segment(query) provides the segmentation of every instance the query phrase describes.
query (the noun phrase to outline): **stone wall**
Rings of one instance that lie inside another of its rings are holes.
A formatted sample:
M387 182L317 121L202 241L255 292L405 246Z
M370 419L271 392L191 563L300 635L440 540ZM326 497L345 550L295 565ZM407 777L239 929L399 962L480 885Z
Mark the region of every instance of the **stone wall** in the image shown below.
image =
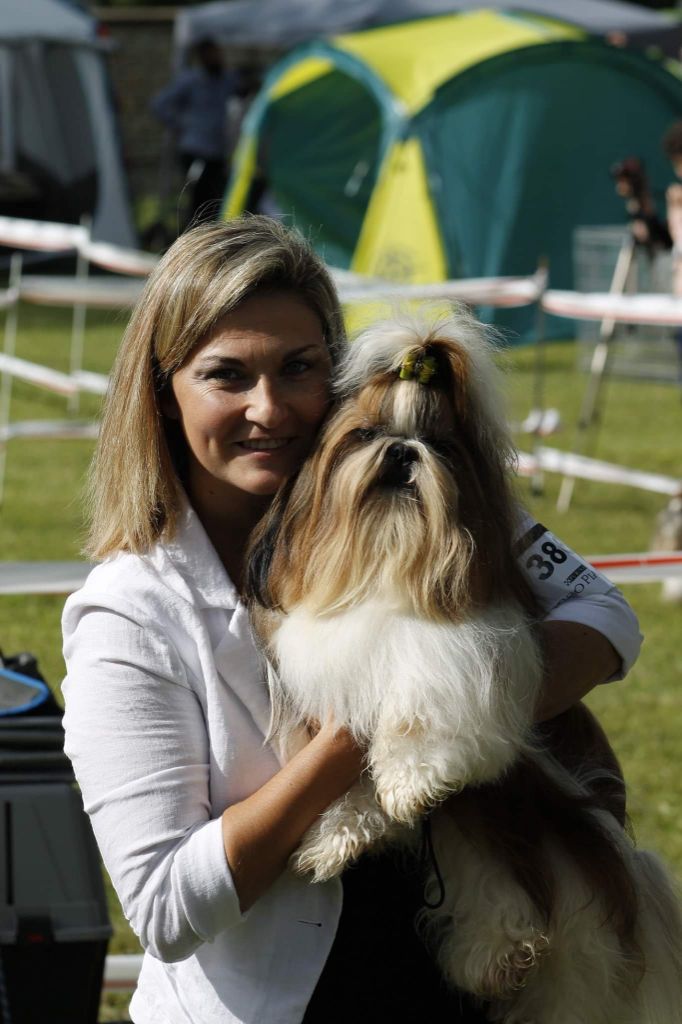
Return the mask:
M115 105L117 110L123 157L133 200L137 202L157 192L159 185L160 157L164 143L164 130L148 111L149 100L169 79L172 73L172 49L175 8L97 8L93 12L100 22L105 34L112 42L112 50L108 60Z
M111 40L112 50L108 59L121 137L124 162L138 222L143 227L155 208L155 201L165 188L169 196L176 195L180 184L164 130L149 112L150 98L167 83L173 74L173 38L175 7L148 7L126 8L94 7L91 12L100 22L102 33ZM279 56L278 52L243 48L225 48L225 55L229 66L260 74Z

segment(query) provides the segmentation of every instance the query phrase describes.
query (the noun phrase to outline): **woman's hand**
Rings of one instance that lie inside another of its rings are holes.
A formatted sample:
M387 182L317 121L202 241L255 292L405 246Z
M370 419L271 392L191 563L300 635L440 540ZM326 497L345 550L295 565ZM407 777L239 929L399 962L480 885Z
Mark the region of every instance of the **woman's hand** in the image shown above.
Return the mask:
M352 786L364 769L364 752L346 729L340 728L330 719L318 727L310 742L297 753L284 767L263 786L244 800L226 809L222 816L224 846L242 911L246 911L274 882L285 869L290 856L298 846L304 834L322 812Z

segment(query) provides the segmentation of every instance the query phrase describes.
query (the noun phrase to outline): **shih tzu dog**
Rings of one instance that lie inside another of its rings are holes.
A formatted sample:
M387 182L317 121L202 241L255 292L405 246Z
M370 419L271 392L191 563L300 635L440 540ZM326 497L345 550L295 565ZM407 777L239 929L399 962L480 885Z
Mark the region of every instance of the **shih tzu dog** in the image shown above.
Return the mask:
M278 496L252 541L248 587L253 627L268 661L275 736L287 757L307 736L306 723L334 718L367 747L367 768L358 783L319 818L295 854L293 867L319 881L335 876L367 849L388 843L418 845L419 823L428 829L433 863L426 890L425 926L447 980L477 997L490 1020L512 1024L680 1024L682 1020L682 932L676 896L665 870L652 854L636 850L624 828L624 802L615 760L596 722L582 705L540 730L532 727L543 672L534 602L513 554L517 510L512 491L513 454L485 331L470 317L461 315L429 327L397 321L370 329L354 343L335 383L338 397L312 456Z

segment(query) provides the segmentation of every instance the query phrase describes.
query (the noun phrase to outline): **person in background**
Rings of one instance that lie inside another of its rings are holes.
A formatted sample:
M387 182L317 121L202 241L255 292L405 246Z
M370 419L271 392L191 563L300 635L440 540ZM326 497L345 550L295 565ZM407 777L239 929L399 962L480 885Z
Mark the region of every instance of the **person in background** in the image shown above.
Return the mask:
M668 187L666 194L666 208L668 229L672 243L673 261L672 290L674 295L682 298L682 184L676 182ZM682 120L674 123L665 134L663 141L663 148L672 165L673 170L677 178L682 180ZM677 336L680 353L682 358L682 330Z
M228 103L239 92L239 80L237 74L226 69L221 48L214 40L207 38L198 42L193 48L194 66L184 69L151 100L151 112L173 135L178 157L190 192L190 201L184 226L216 218L226 188L230 145L228 122Z
M682 297L682 184L675 182L666 189L666 209L664 219L659 215L654 204L642 161L636 157L629 157L610 168L617 192L626 202L626 207L631 218L631 229L634 240L639 245L644 246L652 258L661 250L672 251L671 291L674 296ZM663 136L662 147L671 164L676 177L682 180L682 119L673 123ZM674 337L678 353L678 380L682 385L682 327L675 331Z

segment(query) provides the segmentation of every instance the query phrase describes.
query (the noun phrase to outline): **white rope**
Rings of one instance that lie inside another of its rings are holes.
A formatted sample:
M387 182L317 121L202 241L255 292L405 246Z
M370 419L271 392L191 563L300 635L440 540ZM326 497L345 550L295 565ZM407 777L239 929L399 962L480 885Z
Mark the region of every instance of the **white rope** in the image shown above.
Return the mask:
M90 240L80 247L80 251L90 263L113 272L127 275L145 277L149 275L159 262L159 257L143 251L128 249L104 242L94 242Z
M85 370L77 370L72 374L72 378L76 383L79 389L86 392L102 396L107 393L109 379L107 375Z
M89 231L82 226L0 216L0 244L13 248L35 250L50 252L58 252L76 249L88 242Z
M55 594L68 594L82 587L92 566L82 562L56 562L0 562L0 595Z
M69 374L4 353L0 353L0 371L58 394L71 395L81 392L85 392L101 395L105 395L108 385L108 378L104 375L82 370Z
M20 298L26 302L39 305L62 306L80 305L106 309L127 309L133 307L141 295L144 285L143 279L127 278L88 278L27 275L22 278L20 289Z
M0 445L13 440L58 440L81 439L96 439L99 433L99 424L94 421L65 420L61 421L36 420L19 420L4 425L0 424Z
M653 492L672 496L682 493L682 480L660 474L636 470L569 452L541 446L532 455L520 452L518 456L518 465L519 473L524 476L532 476L541 469L599 482L626 485Z
M602 321L607 320L633 324L653 325L682 326L682 299L666 294L646 294L624 295L608 293L584 293L571 291L547 290L542 297L541 306L546 312L571 319Z
M342 304L390 300L408 301L451 300L464 302L473 305L487 305L499 307L513 307L529 305L538 301L543 292L546 282L546 272L541 268L533 276L519 277L497 277L464 279L425 284L403 284L368 278L364 284L337 278L339 294Z
M0 290L0 309L4 310L12 308L17 303L19 296L19 289L15 287L4 290Z
M111 243L94 241L90 238L90 229L85 225L74 225L19 218L0 217L0 244L13 248L55 252L78 250L91 264L122 274L145 277L152 271L158 262L158 257L143 251L121 247Z
M71 375L0 352L0 371L58 394L73 395L78 389L78 385Z

